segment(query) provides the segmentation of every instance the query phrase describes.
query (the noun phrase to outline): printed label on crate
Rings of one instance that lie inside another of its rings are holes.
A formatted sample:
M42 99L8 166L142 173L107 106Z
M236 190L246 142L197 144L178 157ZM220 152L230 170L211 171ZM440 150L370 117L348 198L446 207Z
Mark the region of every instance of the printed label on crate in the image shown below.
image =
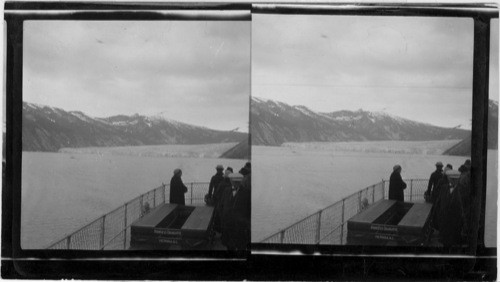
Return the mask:
M154 229L154 234L161 235L174 236L179 237L181 236L181 232L180 230L162 229Z
M375 234L375 238L377 239L388 240L395 240L395 237L390 235L384 234Z
M370 227L371 230L380 231L392 232L396 233L398 232L398 228L395 226L382 225L372 224Z
M167 244L178 244L179 242L179 240L172 239L166 238L160 238L162 237L158 238L158 242L160 243Z

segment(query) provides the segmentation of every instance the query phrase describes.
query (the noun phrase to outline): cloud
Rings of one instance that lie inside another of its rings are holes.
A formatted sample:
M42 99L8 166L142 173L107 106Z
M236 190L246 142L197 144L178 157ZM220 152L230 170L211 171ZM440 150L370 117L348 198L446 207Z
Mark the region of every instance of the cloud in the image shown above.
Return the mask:
M328 111L344 109L359 109L384 108L384 105L392 105L392 114L423 119L421 112L429 113L429 118L440 124L453 124L459 122L467 122L471 115L473 43L473 23L472 19L416 17L309 16L303 15L270 16L257 14L252 17L252 91L254 95L305 105L320 111ZM452 97L455 111L447 109L439 111L434 105L440 103L442 97ZM452 112L453 116L444 116L444 112ZM411 110L406 112L398 110L407 108Z
M175 106L178 111L172 111L173 119L219 129L230 129L238 126L244 128L248 123L248 97L250 93L250 22L158 21L145 22L115 21L38 21L26 23L24 51L24 100L48 104L70 110L79 110L94 116L108 116L118 114L154 114Z

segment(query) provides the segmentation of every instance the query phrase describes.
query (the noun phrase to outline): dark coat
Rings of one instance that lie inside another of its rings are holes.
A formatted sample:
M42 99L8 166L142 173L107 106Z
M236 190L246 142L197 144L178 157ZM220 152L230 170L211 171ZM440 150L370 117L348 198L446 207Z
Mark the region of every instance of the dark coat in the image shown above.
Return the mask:
M185 205L185 199L184 195L188 190L186 186L184 185L180 176L175 175L171 178L170 185L170 203L173 204Z
M224 177L222 171L218 172L214 175L212 177L209 185L209 189L208 194L210 198L213 198L214 193L215 194L219 184L224 180Z
M399 172L395 171L391 174L390 178L389 189L389 199L391 200L404 201L404 190L407 186L405 182L403 181L401 176Z
M251 197L250 189L244 186L240 187L237 193L233 197L232 186L226 186L220 203L222 231L222 242L228 249L245 250L250 241L250 219Z
M214 230L220 233L222 232L221 218L222 216L222 209L221 200L227 187L230 187L227 189L231 189L231 183L229 179L230 178L225 178L220 182L218 186L215 190L213 197L213 201L215 209L214 216Z
M449 183L448 177L444 174L439 180L437 185L439 193L433 205L433 209L432 213L433 213L432 225L436 230L440 230L441 222L446 219L445 215L446 211L446 207L448 206L450 200Z
M429 180L427 189L426 194L430 196L431 196L431 202L435 202L439 194L439 188L438 184L439 180L443 177L443 172L440 170L435 170L431 175Z
M244 176L242 183L243 186L251 190L251 173L248 173L248 174Z
M464 224L466 223L464 205L462 193L465 187L461 187L459 182L450 194L450 186L448 181L443 181L443 184L440 189L439 206L438 212L440 239L445 247L460 245L464 243L462 234L467 228Z

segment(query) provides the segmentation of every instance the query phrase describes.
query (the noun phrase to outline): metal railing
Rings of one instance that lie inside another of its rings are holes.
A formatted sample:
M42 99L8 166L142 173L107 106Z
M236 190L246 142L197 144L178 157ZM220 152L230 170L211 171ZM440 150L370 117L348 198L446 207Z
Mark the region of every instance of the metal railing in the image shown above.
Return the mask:
M359 191L319 211L264 239L260 243L295 244L345 244L347 234L346 221L361 211L366 203L370 205L380 200L388 197L388 181L382 179L382 181ZM404 191L405 201L416 202L424 202L423 196L427 188L428 179L406 179L407 187Z
M142 216L148 207L152 209L164 203L169 202L169 184L162 184L161 186L141 195L108 213L87 224L76 231L49 245L48 249L64 249L87 250L123 250L128 248L130 243L130 228L131 224ZM204 196L208 191L209 183L192 182L184 184L188 187L188 191L185 195L187 205L197 205L204 204Z

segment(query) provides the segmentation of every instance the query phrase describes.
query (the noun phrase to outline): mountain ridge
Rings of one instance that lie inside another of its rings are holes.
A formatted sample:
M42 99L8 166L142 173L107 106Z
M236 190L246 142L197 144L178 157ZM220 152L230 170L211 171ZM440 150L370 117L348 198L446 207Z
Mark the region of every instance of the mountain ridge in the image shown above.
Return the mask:
M200 144L238 142L248 137L248 133L222 131L194 125L155 116L147 116L136 114L130 116L124 115L117 115L101 118L92 117L80 111L66 111L60 108L27 102L23 102L23 109L22 118L23 124L22 133L23 151L57 151L61 148L68 147L102 147L177 144Z
M292 106L282 102L255 97L251 98L251 132L253 145L262 145L279 146L286 142L328 142L351 141L378 141L387 140L420 141L458 139L463 139L470 131L454 128L444 128L399 117L380 112L372 112L361 110L353 111L345 110L330 112L316 112L302 105L296 105Z

